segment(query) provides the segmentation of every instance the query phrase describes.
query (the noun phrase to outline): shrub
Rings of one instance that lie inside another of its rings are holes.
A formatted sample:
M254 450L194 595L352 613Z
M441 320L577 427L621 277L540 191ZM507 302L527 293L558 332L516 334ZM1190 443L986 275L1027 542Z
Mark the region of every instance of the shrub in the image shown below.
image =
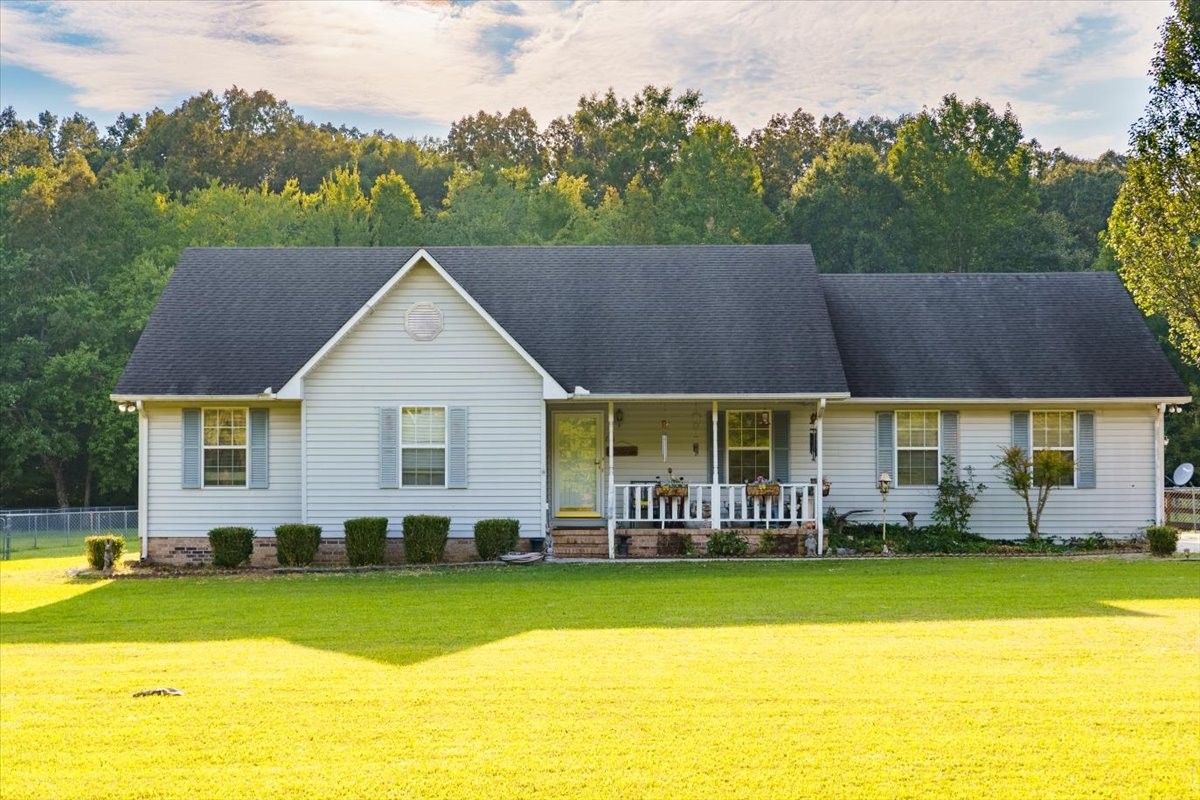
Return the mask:
M219 527L209 531L208 536L213 557L213 564L217 567L231 568L239 566L250 558L253 548L254 531L250 528L240 527Z
M112 546L112 562L114 566L119 563L126 542L122 536L114 534L102 534L86 537L84 541L87 561L93 569L102 570L105 566L105 549L107 544L111 542Z
M388 522L387 518L377 517L365 517L346 520L344 524L346 553L350 566L359 566L384 564L385 556Z
M717 531L710 534L707 540L707 552L709 556L722 557L731 557L744 556L748 553L749 547L748 540L736 531Z
M1146 529L1146 536L1152 554L1160 556L1170 556L1176 552L1179 536L1179 531L1173 527L1165 526L1151 526Z
M487 561L494 560L501 554L515 550L519 540L519 521L514 519L485 519L477 522L474 527L475 546L481 559Z
M403 529L406 563L436 563L443 559L450 526L450 517L423 515L404 516Z
M695 546L691 534L674 532L672 533L660 533L657 538L657 552L659 556L679 557L695 555Z
M955 457L947 454L942 460L941 470L942 476L937 487L937 497L932 515L933 520L948 530L952 535L959 536L967 533L972 508L978 497L986 488L985 484L976 482L973 468L968 466L960 477Z
M800 536L796 534L790 534L767 531L760 537L759 551L764 554L773 555L799 555Z
M306 566L312 564L319 547L322 529L317 525L297 524L284 524L274 528L278 563L283 566Z

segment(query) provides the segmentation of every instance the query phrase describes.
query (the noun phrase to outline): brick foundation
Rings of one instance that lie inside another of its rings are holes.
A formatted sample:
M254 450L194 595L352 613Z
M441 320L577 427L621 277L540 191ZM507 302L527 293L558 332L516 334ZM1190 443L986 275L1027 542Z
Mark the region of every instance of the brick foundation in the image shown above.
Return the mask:
M618 528L616 532L617 542L621 542L621 537L629 537L629 558L651 558L663 556L659 550L659 536L664 535L685 535L691 538L695 556L706 555L707 539L713 529L649 528L628 529ZM607 530L602 528L560 528L553 531L553 546L555 558L608 558ZM780 528L771 530L759 529L736 529L749 543L751 555L760 554L762 538L767 533L799 538L790 542L800 556L804 554L804 538L811 528Z
M151 563L174 566L190 567L211 566L212 554L207 537L149 537L148 542L148 559ZM343 566L347 564L344 538L322 538L314 562L315 566ZM473 538L452 537L446 542L445 563L458 563L479 561ZM252 567L269 568L278 567L275 537L255 537L250 563ZM388 564L405 564L403 538L388 538L386 548L385 559ZM518 550L530 551L529 538L521 538L518 543Z

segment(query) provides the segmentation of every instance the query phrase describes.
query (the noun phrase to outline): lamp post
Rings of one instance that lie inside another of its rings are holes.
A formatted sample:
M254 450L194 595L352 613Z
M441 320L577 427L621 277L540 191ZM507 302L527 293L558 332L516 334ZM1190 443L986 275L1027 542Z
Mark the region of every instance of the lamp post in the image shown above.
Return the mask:
M889 553L886 537L887 523L887 499L892 481L889 473L885 471L880 474L878 481L877 487L882 497L883 507L882 526L883 554Z

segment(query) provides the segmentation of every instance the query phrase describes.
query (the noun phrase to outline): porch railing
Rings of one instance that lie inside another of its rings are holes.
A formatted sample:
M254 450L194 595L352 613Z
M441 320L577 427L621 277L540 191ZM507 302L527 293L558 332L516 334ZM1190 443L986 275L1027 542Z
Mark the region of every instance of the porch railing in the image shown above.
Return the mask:
M616 483L614 519L618 525L639 524L656 524L660 527L713 522L712 484L688 484L686 497L657 496L657 485L649 483ZM719 503L719 524L712 527L750 525L777 526L795 526L815 521L814 486L808 483L780 485L780 494L773 497L748 497L746 484L719 484L717 488Z

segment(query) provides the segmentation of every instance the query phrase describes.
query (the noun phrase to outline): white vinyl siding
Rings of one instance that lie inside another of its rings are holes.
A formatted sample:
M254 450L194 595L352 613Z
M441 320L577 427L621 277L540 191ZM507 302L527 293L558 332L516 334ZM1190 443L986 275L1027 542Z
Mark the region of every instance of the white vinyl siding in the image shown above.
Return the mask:
M451 517L451 536L470 537L479 518L504 517L519 519L522 536L542 536L542 485L545 470L542 456L543 378L430 267L416 266L326 357L305 379L308 487L307 502L308 522L323 526L326 537L341 537L345 519L362 516L388 517L390 534L399 536L404 515L435 514ZM450 490L442 486L402 486L399 490L379 488L379 408L466 407L467 488ZM417 341L404 330L408 311L416 303L435 303L443 316L443 331L431 341Z
M1052 493L1043 516L1043 534L1073 537L1095 531L1128 536L1152 521L1155 513L1154 428L1157 410L1152 404L1095 406L1095 438L1096 490L1059 489ZM976 533L997 538L1022 538L1027 535L1023 503L1004 483L993 462L1011 440L1011 413L1022 406L958 406L961 468L974 467L977 479L987 485L973 510L971 528ZM824 505L842 510L867 509L868 513L856 515L853 520L879 522L881 509L874 455L876 412L897 407L829 403L824 426L826 475L834 485ZM888 500L890 522L903 524L900 512L917 511L917 525L930 523L937 487L893 487Z
M170 536L204 537L213 526L245 526L253 528L259 536L272 536L275 525L300 522L300 403L278 401L252 404L251 408L269 408L270 432L268 439L270 474L269 489L237 490L205 488L201 490L181 488L182 404L147 403L149 443L148 456L148 534L153 537Z

